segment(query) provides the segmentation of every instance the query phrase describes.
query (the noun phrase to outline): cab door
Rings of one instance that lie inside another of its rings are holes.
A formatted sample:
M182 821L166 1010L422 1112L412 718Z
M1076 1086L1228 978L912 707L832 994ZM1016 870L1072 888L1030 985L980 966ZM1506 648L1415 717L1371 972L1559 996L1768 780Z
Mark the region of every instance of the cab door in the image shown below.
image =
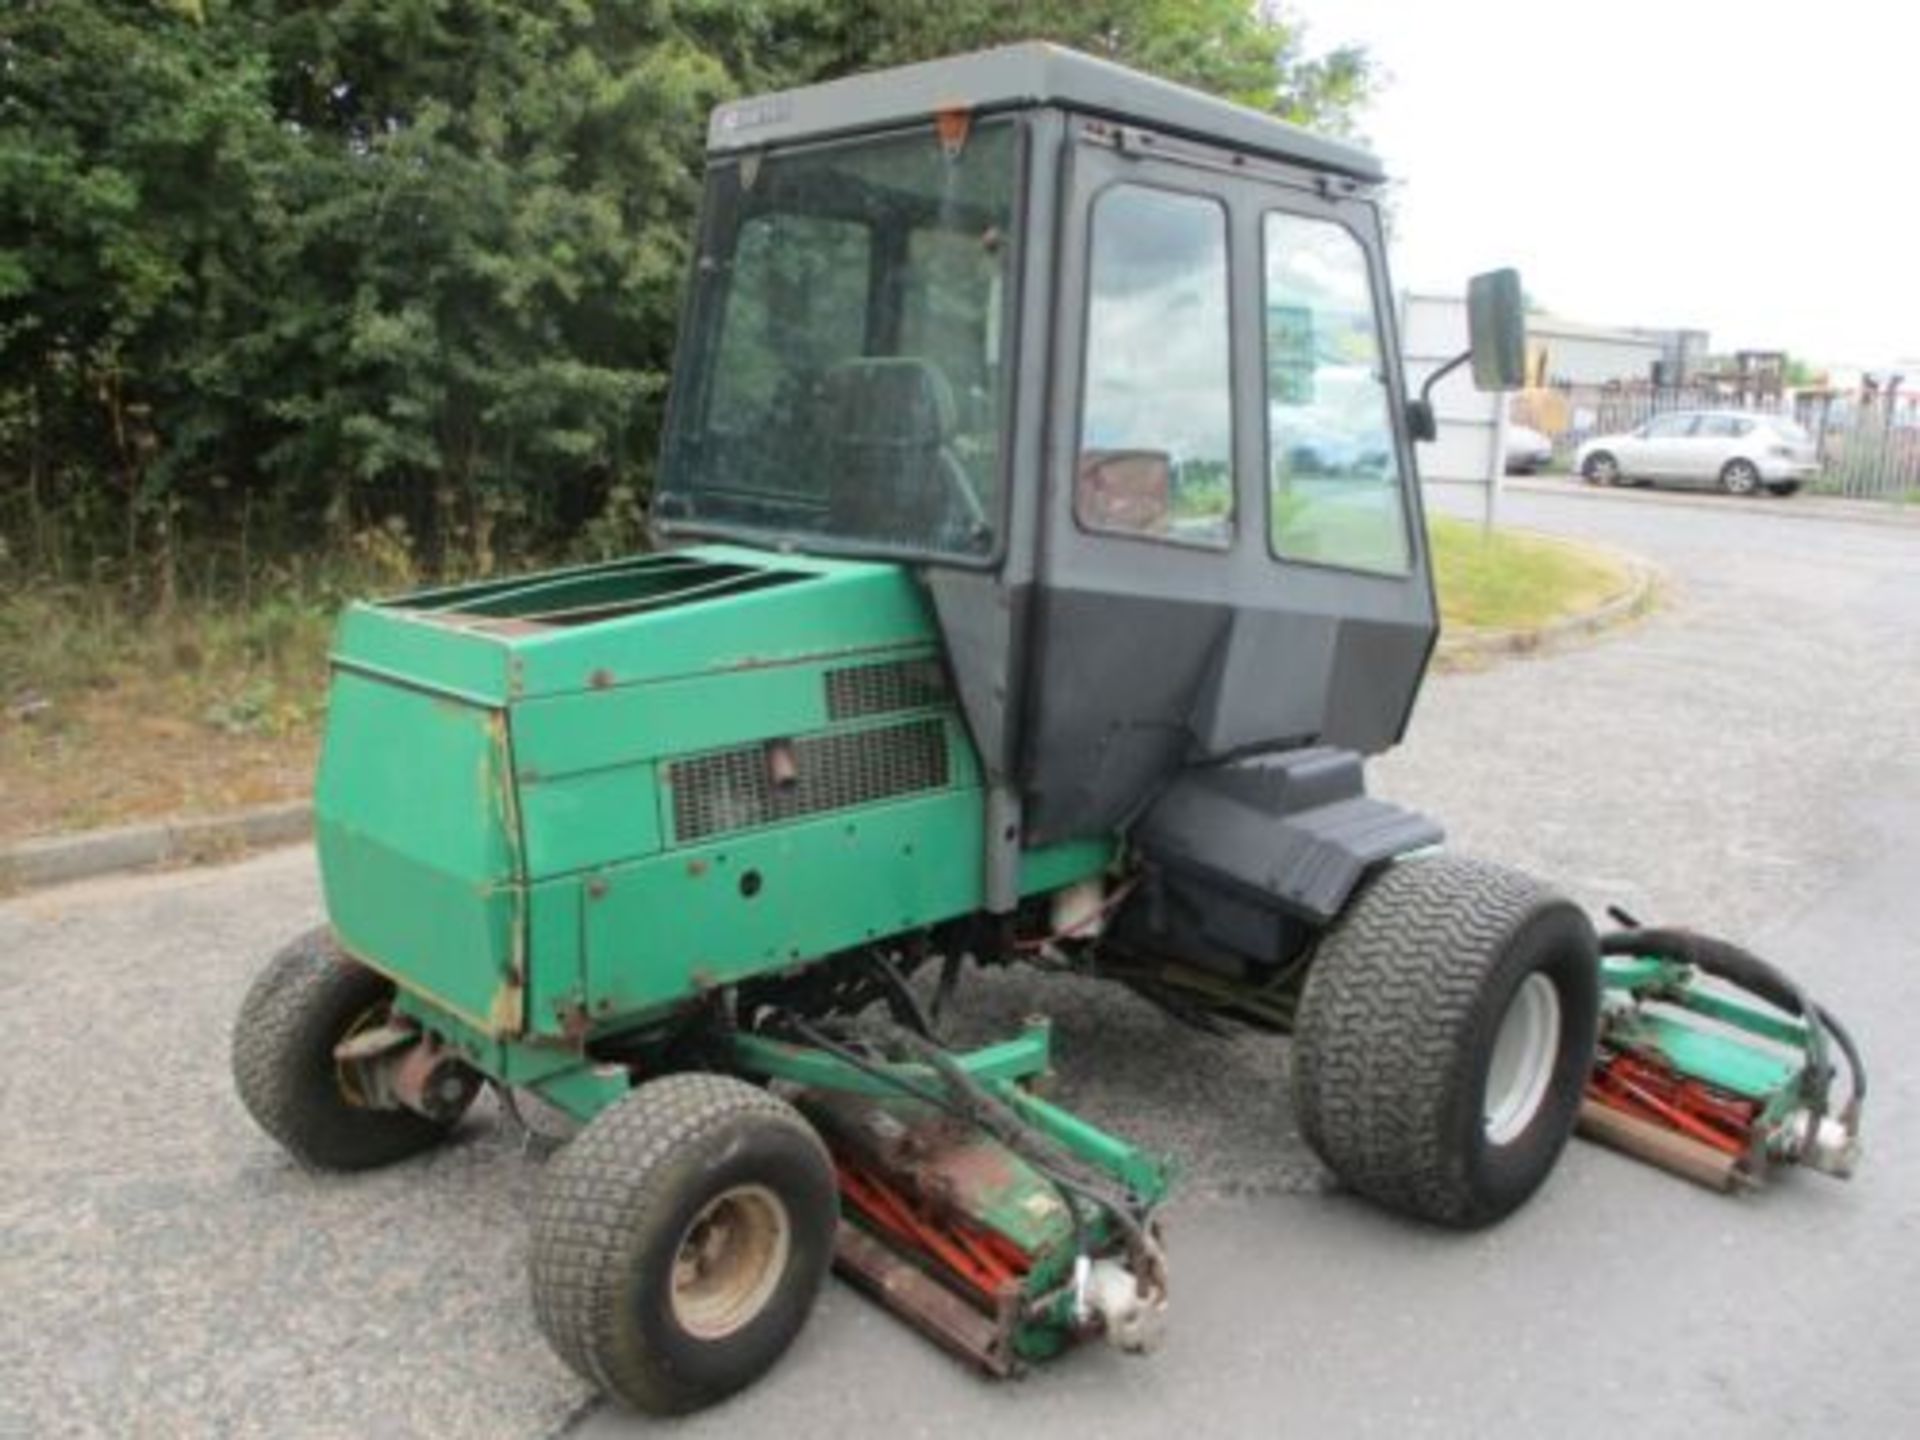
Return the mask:
M1108 832L1124 823L1182 766L1246 751L1322 741L1371 752L1399 738L1434 635L1434 617L1403 411L1375 210L1307 173L1100 121L1070 116L1032 649L1020 771L1029 842ZM1339 263L1338 297L1312 293L1313 264L1269 266L1268 253L1298 256L1317 245Z

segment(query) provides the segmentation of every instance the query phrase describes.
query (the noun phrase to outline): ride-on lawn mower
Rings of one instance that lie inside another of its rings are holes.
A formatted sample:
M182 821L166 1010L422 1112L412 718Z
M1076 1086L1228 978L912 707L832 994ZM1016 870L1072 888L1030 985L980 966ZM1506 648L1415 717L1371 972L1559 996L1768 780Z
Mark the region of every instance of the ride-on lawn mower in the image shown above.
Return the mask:
M1089 1334L1144 1350L1163 1324L1169 1278L1155 1215L1168 1167L1041 1097L1046 1025L961 1054L940 1041L964 969L1032 961L1126 984L1179 1019L1290 1032L1298 1113L1310 1145L1349 1189L1405 1214L1458 1228L1498 1221L1542 1184L1582 1111L1611 1138L1720 1183L1783 1160L1849 1168L1863 1085L1834 1113L1828 1054L1853 1052L1826 1014L1767 966L1695 936L1625 930L1601 946L1584 911L1526 875L1441 851L1438 824L1366 793L1361 761L1402 737L1438 629L1412 445L1434 431L1431 407L1404 392L1370 156L1263 116L1048 46L1020 46L723 106L718 112L653 514L661 546L631 559L354 605L339 624L315 819L329 925L282 950L246 997L233 1040L239 1094L264 1129L307 1165L346 1170L400 1160L442 1140L485 1084L562 1109L585 1127L550 1163L534 1208L530 1274L540 1328L574 1370L630 1406L672 1412L712 1402L765 1372L800 1329L829 1264L990 1373L1012 1373ZM1509 388L1523 375L1518 278L1501 271L1469 289L1474 381ZM1765 1011L1699 983L1703 972L1756 992Z

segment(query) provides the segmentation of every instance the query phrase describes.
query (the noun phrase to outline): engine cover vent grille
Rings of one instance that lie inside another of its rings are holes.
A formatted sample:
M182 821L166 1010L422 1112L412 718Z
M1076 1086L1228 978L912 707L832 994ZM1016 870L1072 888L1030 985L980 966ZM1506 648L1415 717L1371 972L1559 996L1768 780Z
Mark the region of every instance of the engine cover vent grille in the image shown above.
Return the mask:
M846 809L899 796L944 788L950 782L945 722L937 716L921 720L856 732L824 734L791 742L795 778L787 785L775 785L768 744L753 744L670 762L668 769L676 842L685 843L814 814Z
M945 702L949 694L944 669L937 659L922 658L840 668L827 671L825 677L828 714L835 721L921 708Z

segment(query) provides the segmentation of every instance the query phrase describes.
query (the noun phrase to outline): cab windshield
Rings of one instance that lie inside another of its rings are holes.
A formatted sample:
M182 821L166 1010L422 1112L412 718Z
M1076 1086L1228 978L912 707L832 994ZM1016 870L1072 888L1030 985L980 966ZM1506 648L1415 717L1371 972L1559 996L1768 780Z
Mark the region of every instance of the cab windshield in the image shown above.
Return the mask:
M976 125L959 148L946 146L932 130L722 162L709 175L704 225L657 502L661 519L753 538L829 542L836 549L982 557L993 552L998 517L1017 159L1015 126L1001 122Z

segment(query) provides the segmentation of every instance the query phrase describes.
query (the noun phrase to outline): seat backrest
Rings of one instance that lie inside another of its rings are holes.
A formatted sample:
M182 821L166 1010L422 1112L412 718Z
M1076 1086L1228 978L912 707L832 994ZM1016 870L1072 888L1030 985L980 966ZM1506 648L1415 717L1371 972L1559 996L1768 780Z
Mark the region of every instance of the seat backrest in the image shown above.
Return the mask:
M908 543L930 534L943 518L951 489L941 473L945 448L956 427L957 410L952 387L940 370L921 357L867 357L834 367L822 380L822 448L832 525L849 533L884 535Z

